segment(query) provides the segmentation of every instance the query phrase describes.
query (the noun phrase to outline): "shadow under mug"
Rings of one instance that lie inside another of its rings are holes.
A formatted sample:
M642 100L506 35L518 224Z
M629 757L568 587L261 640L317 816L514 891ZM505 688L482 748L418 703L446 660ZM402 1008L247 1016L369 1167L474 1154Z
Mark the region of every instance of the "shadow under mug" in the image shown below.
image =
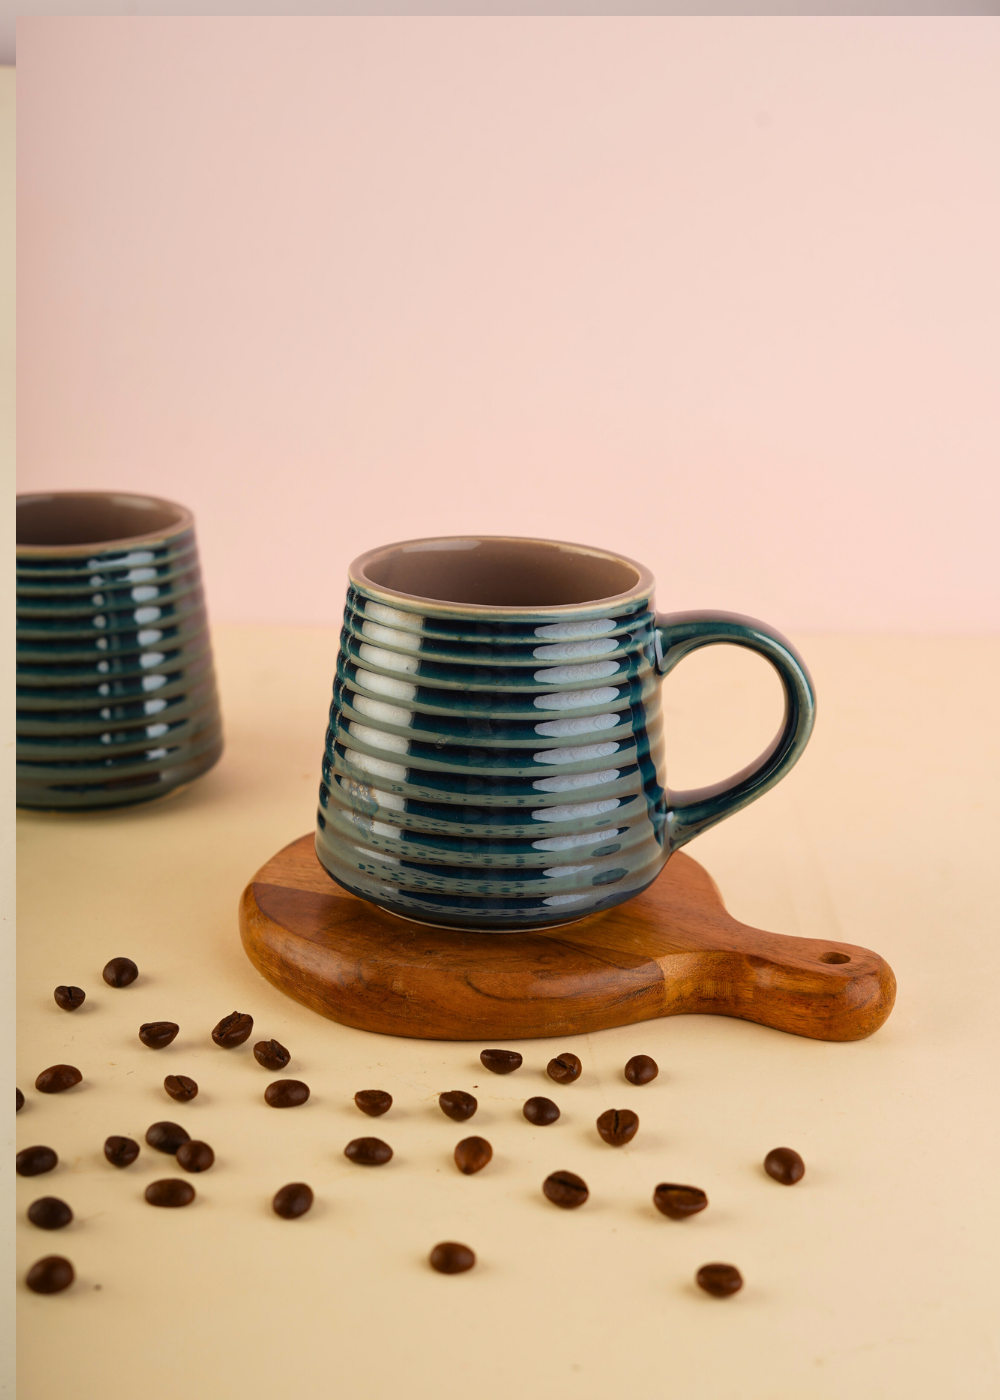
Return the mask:
M807 668L790 643L763 622L723 612L653 613L653 575L640 563L599 549L544 540L493 537L445 538L396 543L363 554L352 565L326 741L316 841L317 857L337 884L393 913L433 925L497 931L557 926L625 902L652 884L675 849L769 790L801 756L813 726L815 700ZM778 673L786 697L783 723L767 751L731 779L696 791L672 792L667 788L660 682L679 661L696 648L726 641L764 655Z
M19 495L17 504L17 805L30 808L83 810L144 802L171 792L207 771L222 753L221 723L192 515L185 507L158 498L101 492Z

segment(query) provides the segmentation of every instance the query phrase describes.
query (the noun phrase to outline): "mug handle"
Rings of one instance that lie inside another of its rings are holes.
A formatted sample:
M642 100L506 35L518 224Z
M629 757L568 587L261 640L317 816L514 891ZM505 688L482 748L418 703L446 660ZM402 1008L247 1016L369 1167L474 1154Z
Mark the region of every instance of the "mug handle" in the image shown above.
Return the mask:
M667 793L667 828L670 850L677 849L708 828L760 797L780 780L799 759L811 734L815 716L815 695L807 666L788 640L761 621L722 611L678 612L657 617L655 629L656 664L659 677L665 677L687 654L709 644L728 643L746 647L765 657L776 670L784 690L785 708L783 723L771 744L754 762L726 780L698 789Z

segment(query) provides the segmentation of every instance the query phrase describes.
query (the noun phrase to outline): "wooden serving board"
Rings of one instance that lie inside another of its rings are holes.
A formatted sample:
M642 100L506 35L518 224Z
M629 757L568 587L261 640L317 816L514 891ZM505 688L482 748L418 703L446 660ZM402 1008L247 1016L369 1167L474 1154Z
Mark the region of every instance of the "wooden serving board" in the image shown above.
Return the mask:
M811 1038L846 1041L867 1037L881 1026L894 1006L895 980L891 967L876 953L854 945L773 934L741 924L726 912L717 888L705 869L684 853L675 853L654 885L626 904L547 932L480 933L427 926L400 919L338 887L317 861L311 833L284 848L257 872L243 894L240 909L241 940L252 963L275 986L320 1014L358 1029L415 1038L494 1041L578 1034L675 1014L704 1013L734 1016Z

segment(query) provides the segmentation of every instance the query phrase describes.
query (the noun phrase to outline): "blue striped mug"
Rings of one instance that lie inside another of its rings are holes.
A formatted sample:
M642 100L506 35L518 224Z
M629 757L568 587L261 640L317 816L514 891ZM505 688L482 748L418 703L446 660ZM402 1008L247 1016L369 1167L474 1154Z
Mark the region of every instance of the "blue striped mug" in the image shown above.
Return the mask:
M320 786L316 854L338 885L392 913L427 924L497 932L555 927L632 899L655 880L673 851L771 788L800 757L811 731L816 703L806 666L788 641L764 623L725 612L654 613L652 573L640 563L605 550L545 540L498 537L445 537L392 544L364 553L351 566ZM672 793L667 784L660 682L682 657L699 647L722 642L745 646L767 658L780 677L785 697L784 722L767 751L733 778L703 789Z

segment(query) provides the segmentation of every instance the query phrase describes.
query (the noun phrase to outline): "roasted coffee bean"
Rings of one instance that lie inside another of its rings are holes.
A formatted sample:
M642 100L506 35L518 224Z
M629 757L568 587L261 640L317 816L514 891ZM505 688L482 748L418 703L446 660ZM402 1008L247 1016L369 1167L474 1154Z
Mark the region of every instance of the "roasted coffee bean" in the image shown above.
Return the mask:
M25 1280L28 1288L39 1294L52 1294L60 1292L71 1286L75 1278L75 1273L71 1262L61 1256L48 1256L37 1261L28 1272Z
M190 1137L186 1130L179 1125L168 1121L160 1121L151 1125L146 1132L145 1139L148 1145L159 1151L169 1154L176 1154L181 1143L189 1141Z
M705 1209L709 1203L705 1191L695 1187L670 1183L661 1183L654 1189L653 1204L663 1215L675 1220L684 1219Z
M712 1263L701 1266L696 1275L696 1281L699 1287L714 1297L727 1297L737 1292L743 1285L743 1280L739 1271L733 1265L722 1263Z
M475 1253L466 1245L454 1242L443 1242L436 1245L431 1252L429 1257L432 1268L443 1274L456 1274L467 1271L473 1267L476 1261Z
M474 1174L483 1169L492 1159L493 1151L490 1143L482 1137L474 1136L461 1140L457 1145L454 1152L454 1159L459 1170L466 1175Z
M169 1178L152 1182L145 1190L145 1199L149 1204L160 1207L175 1208L189 1205L195 1198L195 1188L186 1180Z
M23 1092L16 1086L16 1112L20 1111L25 1102Z
M800 1155L792 1149L785 1147L778 1147L769 1152L764 1160L764 1169L768 1175L781 1184L792 1185L801 1180L805 1172L805 1165Z
M387 1163L391 1158L393 1154L392 1148L382 1140L372 1137L365 1137L351 1140L345 1148L345 1156L354 1163L364 1165L375 1166Z
M198 1093L198 1085L194 1080L186 1076L168 1075L164 1081L164 1089L171 1098L177 1101L186 1102L195 1098Z
M212 1040L219 1046L223 1048L234 1048L246 1042L252 1033L253 1025L253 1018L248 1014L235 1011L222 1019L212 1031Z
M467 1092L456 1090L442 1092L439 1096L439 1105L444 1114L453 1120L460 1122L465 1121L474 1115L478 1106L476 1098Z
M19 1151L16 1156L16 1170L19 1175L26 1176L34 1176L48 1172L55 1168L58 1163L58 1157L54 1150L46 1146L31 1146Z
M60 1064L49 1067L40 1073L35 1082L35 1088L40 1092L48 1094L61 1093L81 1082L82 1074L75 1066Z
M619 1110L609 1109L597 1119L597 1129L603 1140L610 1145L623 1146L633 1139L639 1127L639 1118L632 1110Z
M57 986L54 992L54 998L58 1006L65 1011L75 1011L84 1002L86 994L82 989L74 986Z
M272 1202L272 1207L275 1213L285 1219L296 1219L308 1212L314 1201L313 1190L306 1183L290 1183L281 1188L275 1195Z
M552 1059L547 1066L547 1074L554 1081L563 1084L572 1083L580 1077L582 1066L580 1059L570 1052L563 1052L558 1056Z
M542 1186L543 1193L550 1202L564 1209L570 1209L578 1207L585 1203L589 1196L589 1190L582 1178L569 1171L557 1171L548 1176Z
M198 1140L188 1140L179 1144L175 1154L179 1166L186 1171L192 1173L198 1173L208 1170L213 1165L215 1158L213 1149L205 1142Z
M545 1097L538 1096L527 1099L523 1107L523 1115L531 1123L538 1126L545 1126L554 1123L560 1116L560 1111L556 1104Z
M521 1053L502 1049L486 1049L481 1052L480 1059L483 1066L489 1071L499 1074L507 1074L520 1068L523 1063Z
M118 957L109 961L104 968L102 974L104 981L113 988L123 988L134 982L138 975L138 969L135 963L128 958Z
M257 1042L252 1049L258 1063L267 1070L274 1072L279 1072L285 1068L290 1061L290 1052L275 1039Z
M268 1085L264 1094L265 1101L270 1106L277 1108L287 1108L303 1104L309 1099L310 1091L306 1084L297 1080L290 1079L275 1081Z
M354 1097L355 1103L359 1110L369 1116L380 1116L389 1110L392 1104L392 1096L384 1090L366 1090L357 1092Z
M637 1086L646 1085L658 1076L658 1065L652 1058L646 1055L638 1055L630 1058L625 1067L624 1074L627 1081Z
M175 1023L167 1021L161 1021L150 1023L144 1023L139 1030L139 1037L142 1043L151 1049L158 1050L170 1044L178 1034L179 1026Z
M122 1168L129 1166L135 1161L139 1154L140 1148L138 1143L125 1136L114 1135L107 1138L104 1145L104 1154L108 1162L115 1167Z
M73 1211L64 1201L54 1197L43 1197L32 1203L27 1212L28 1220L37 1227L48 1230L60 1229L66 1226L73 1220Z

